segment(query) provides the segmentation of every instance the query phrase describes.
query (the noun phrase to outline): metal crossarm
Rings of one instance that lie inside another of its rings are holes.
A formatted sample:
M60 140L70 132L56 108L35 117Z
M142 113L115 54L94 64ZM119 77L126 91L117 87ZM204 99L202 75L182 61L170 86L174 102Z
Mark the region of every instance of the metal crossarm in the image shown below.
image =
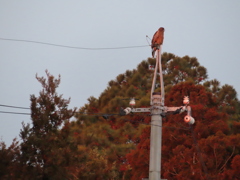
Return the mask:
M137 112L151 112L151 108L133 108L131 112L134 112L132 113Z

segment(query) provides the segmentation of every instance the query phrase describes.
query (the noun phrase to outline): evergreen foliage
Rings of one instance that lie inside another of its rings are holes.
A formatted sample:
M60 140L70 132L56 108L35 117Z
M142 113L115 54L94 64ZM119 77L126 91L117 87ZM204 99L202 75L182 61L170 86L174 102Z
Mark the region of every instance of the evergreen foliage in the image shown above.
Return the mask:
M22 141L19 145L16 139L8 149L4 143L0 143L0 156L6 158L1 158L0 165L0 179L69 179L104 180L117 179L134 180L148 177L150 141L150 129L151 117L149 113L139 113L122 116L118 115L121 109L129 106L129 99L133 97L137 99L135 107L149 107L153 73L152 67L154 67L156 62L155 58L149 58L140 63L137 68L118 75L114 80L109 81L108 85L98 98L92 96L88 98L88 103L82 106L76 113L76 109L68 109L69 100L63 99L62 95L58 95L56 90L60 83L60 77L56 79L50 73L46 71L47 78L35 76L43 88L38 97L30 95L32 124L23 124L20 135ZM240 114L240 105L235 89L229 85L221 86L219 80L208 80L207 70L198 62L197 58L188 56L180 57L170 53L162 53L162 59L163 75L166 95L164 103L168 106L181 106L183 97L189 96L192 109L192 115L196 121L192 128L183 122L184 114L168 115L163 120L162 163L162 178L171 179L240 179L239 168L240 163L240 124L239 120ZM154 91L161 91L158 84ZM74 115L76 120L69 121Z
M35 76L41 84L43 88L38 97L32 94L30 98L31 102L31 114L32 124L23 125L23 128L20 133L20 136L23 142L20 144L21 152L20 157L19 157L21 165L23 165L21 169L22 173L20 176L21 179L42 179L46 180L51 179L67 179L72 176L68 172L68 171L72 164L70 164L71 159L75 157L69 153L75 148L69 136L69 129L68 124L71 117L73 117L75 110L68 109L69 100L62 99L62 95L57 95L56 89L60 83L60 77L56 79L46 71L47 78Z

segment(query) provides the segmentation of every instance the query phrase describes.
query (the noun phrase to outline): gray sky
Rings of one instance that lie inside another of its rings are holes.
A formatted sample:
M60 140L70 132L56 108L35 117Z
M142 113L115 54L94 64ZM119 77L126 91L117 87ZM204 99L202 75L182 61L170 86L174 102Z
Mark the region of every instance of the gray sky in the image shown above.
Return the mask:
M238 73L240 65L239 57L240 41L240 0L234 0L208 0L194 1L190 0L174 1L154 0L150 1L142 0L119 1L105 0L101 1L93 0L86 1L70 0L33 1L29 0L0 0L0 38L4 38L44 42L49 43L69 46L93 48L105 48L148 45L146 34L151 38L159 27L165 27L165 37L162 51L181 56L189 55L197 58L202 66L207 67L209 79L216 79L220 81L221 85L228 84L233 86L239 94L240 90L240 79ZM151 47L145 47L129 49L100 50L96 51L66 48L32 43L8 41L0 40L0 104L25 107L30 107L30 93L37 96L42 87L35 78L36 72L40 76L45 76L46 69L56 77L61 74L61 84L57 92L67 99L71 97L70 108L83 106L87 102L87 98L91 96L99 97L111 79L115 79L118 74L136 68L139 63L151 56ZM0 112L0 137L9 146L14 137L18 137L21 127L21 122L30 123L30 117L25 115L4 114ZM29 112L25 110L0 107L0 111Z

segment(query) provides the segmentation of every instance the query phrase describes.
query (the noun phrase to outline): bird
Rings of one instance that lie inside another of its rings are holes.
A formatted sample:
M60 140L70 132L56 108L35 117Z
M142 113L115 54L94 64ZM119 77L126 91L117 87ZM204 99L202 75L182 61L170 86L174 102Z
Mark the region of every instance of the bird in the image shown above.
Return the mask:
M152 49L152 55L154 58L155 52L156 50L160 48L158 47L163 44L164 34L164 30L166 30L162 27L160 27L155 33L153 36L152 41L151 47Z

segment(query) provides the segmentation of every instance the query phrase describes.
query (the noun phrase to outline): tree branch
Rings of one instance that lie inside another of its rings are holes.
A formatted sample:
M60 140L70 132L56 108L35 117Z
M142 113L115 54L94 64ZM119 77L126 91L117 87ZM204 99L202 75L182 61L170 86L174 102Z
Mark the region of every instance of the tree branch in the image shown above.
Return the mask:
M219 170L220 173L224 167L225 167L227 163L233 155L235 150L235 146L234 145L233 150L231 154L228 158L223 165Z

